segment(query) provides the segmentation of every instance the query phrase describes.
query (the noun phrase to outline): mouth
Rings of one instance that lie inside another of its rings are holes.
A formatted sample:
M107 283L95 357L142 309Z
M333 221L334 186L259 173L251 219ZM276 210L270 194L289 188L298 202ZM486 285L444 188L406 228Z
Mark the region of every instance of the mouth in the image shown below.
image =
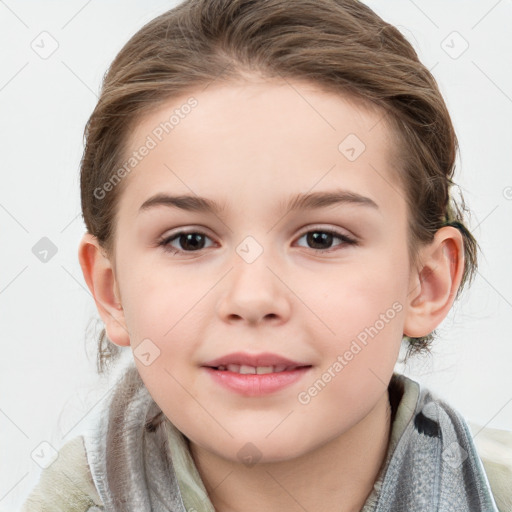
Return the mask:
M221 371L231 371L237 373L248 374L253 373L253 374L276 373L286 371L305 366L312 366L304 362L294 361L281 355L268 352L259 353L241 352L233 352L203 363L202 366L212 368Z
M246 365L228 364L215 367L204 366L202 367L213 383L220 388L245 397L261 397L275 393L293 385L300 381L310 372L312 365L296 366L269 366L263 367L259 366L255 367Z
M234 353L226 354L213 360L203 363L202 367L216 385L243 396L259 396L274 393L299 381L311 370L312 366L304 362L294 361L282 355L268 352L260 353L236 352Z
M311 365L296 366L294 365L289 366L285 365L265 366L256 366L233 364L226 364L228 365L210 366L206 367L214 370L224 372L230 372L243 375L258 375L278 373L293 371L311 367Z

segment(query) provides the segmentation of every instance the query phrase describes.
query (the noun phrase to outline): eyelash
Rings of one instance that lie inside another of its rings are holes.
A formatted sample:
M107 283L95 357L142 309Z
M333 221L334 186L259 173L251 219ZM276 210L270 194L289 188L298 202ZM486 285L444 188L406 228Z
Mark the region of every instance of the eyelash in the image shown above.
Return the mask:
M190 234L196 234L211 238L201 231L181 231L159 240L157 245L163 247L164 251L174 254L185 253L183 254L190 253L200 252L202 249L195 251L187 251L173 248L169 243L179 238L180 236ZM302 233L298 239L300 239L306 235L312 233L326 233L340 239L344 243L334 247L342 247L348 245L358 246L358 241L346 235L334 230L322 229L315 228ZM322 249L309 249L317 253L329 253L340 249L333 248L324 250Z

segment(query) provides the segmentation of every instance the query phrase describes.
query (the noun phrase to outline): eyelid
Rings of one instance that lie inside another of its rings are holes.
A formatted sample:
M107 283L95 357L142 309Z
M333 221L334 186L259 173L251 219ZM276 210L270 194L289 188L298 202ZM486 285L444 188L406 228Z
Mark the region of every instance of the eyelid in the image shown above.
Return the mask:
M315 230L322 231L331 232L337 235L343 235L349 238L358 239L358 237L353 233L345 228L333 227L320 224L308 225L301 229L298 237L301 237L305 234ZM179 234L197 233L206 235L210 238L213 238L209 229L203 226L195 225L191 225L186 227L177 227L169 232L165 232L157 241L161 241L173 237ZM345 232L339 230L343 229Z
M327 226L320 224L305 227L299 236L302 236L307 233L313 231L319 231L332 232L338 236L340 235L345 236L352 239L356 240L359 238L353 233L345 228Z
M180 234L199 233L207 235L212 238L211 231L207 228L203 226L199 225L189 225L187 226L181 226L165 231L164 234L159 237L159 240L163 240Z

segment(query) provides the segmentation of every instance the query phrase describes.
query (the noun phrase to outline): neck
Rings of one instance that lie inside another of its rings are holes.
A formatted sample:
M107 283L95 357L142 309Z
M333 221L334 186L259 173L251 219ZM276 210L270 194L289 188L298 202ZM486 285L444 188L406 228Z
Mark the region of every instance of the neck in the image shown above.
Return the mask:
M327 510L336 510L340 512L360 511L372 490L386 455L391 428L391 410L387 390L369 414L349 430L316 449L289 460L269 463L259 463L251 467L220 457L190 442L191 453L216 512L278 512L295 510L313 512Z

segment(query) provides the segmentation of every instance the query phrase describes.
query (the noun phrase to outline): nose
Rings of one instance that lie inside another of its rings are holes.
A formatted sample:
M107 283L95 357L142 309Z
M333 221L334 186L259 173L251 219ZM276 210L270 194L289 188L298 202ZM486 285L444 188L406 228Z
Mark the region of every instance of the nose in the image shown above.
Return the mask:
M264 322L276 324L286 322L289 317L291 308L290 299L292 294L279 273L271 267L272 263L263 254L255 261L248 263L242 259L238 259L225 279L224 288L217 305L217 314L226 322L245 322L252 325Z

